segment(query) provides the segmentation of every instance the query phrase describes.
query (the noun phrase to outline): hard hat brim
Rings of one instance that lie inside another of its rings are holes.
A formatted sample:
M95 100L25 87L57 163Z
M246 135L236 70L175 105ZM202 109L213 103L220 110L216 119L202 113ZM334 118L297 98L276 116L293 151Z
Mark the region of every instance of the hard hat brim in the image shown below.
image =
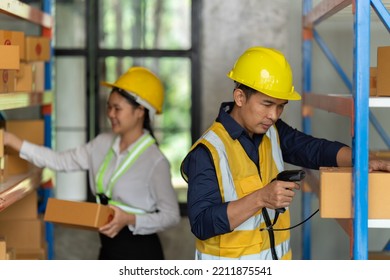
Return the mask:
M110 83L105 81L101 81L100 84L100 85L108 87L116 87L118 86L114 83Z

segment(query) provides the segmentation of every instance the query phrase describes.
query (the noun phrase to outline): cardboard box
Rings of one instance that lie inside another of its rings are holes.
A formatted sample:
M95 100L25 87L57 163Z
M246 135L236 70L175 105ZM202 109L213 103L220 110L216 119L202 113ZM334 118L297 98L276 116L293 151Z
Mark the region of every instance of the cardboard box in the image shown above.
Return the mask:
M28 141L35 144L40 145L44 145L44 121L41 119L34 120L8 120L0 122L0 127L14 134L20 138ZM13 154L18 155L18 152L10 148L6 147L4 152L7 154Z
M7 243L7 247L11 247L17 249L19 248L26 249L26 248L31 249L42 248L44 243L44 231L43 229L44 225L41 219L24 219L22 220L14 220L0 221L0 235L4 237Z
M390 46L385 46L381 47L378 47L377 52L377 95L380 96L390 96L390 66L389 62L390 58Z
M15 249L13 248L7 248L6 259L9 260L15 260L16 258Z
M47 254L46 249L42 247L43 248L20 248L14 249L14 259L19 260L43 260L47 259Z
M12 45L19 46L19 53L20 59L24 59L25 51L25 33L20 31L0 30L0 45Z
M35 61L37 62L32 62L32 83L33 81L32 88L32 92L44 92L45 90L45 63L41 61Z
M322 167L320 170L320 213L322 218L352 218L352 168L332 168ZM388 183L390 180L390 173L377 171L369 173L368 215L369 219L390 219L390 190Z
M0 212L0 221L15 220L38 219L38 198L37 193L34 189L32 192L28 194L23 198L19 200Z
M20 65L20 63L19 46L5 45L0 45L0 69L5 69L9 70L11 69L15 70L19 69Z
M20 69L16 70L15 87L15 92L32 92L33 90L33 65L30 63L21 63L20 65Z
M7 153L4 157L4 166L2 174L2 180L3 182L7 180L11 176L13 176L23 174L28 172L33 168L33 164L30 163L25 160L24 160L17 155L13 154L11 155L7 155Z
M375 67L370 67L370 96L376 96L377 94L377 68Z
M14 70L0 69L0 93L5 93L14 92L15 90L15 80L16 70Z
M113 209L105 205L95 203L87 202L79 202L66 200L62 200L53 198L49 198L46 207L44 218L45 221L78 228L92 230L96 230L107 223L112 220L114 213Z
M5 167L5 160L6 156L5 155L2 157L0 157L0 183L4 183L6 181L7 177Z
M40 119L38 120L12 120L0 121L0 127L14 134L20 138L28 141L35 144L40 145L44 145L44 121ZM9 176L26 173L33 167L33 165L20 157L18 152L8 147L5 147L4 151L5 153L4 158L4 168L2 174L4 180Z
M50 59L51 53L50 38L46 37L38 36L26 36L25 39L25 56L24 60L27 61L49 61Z
M0 260L6 260L7 258L7 250L6 243L3 237L0 237Z
M382 251L377 252L368 252L368 259L371 260L390 260L390 251Z
M390 151L388 150L374 150L370 151L370 154L374 156L375 158L380 159L386 160L390 160Z
M4 129L0 128L0 157L4 157Z

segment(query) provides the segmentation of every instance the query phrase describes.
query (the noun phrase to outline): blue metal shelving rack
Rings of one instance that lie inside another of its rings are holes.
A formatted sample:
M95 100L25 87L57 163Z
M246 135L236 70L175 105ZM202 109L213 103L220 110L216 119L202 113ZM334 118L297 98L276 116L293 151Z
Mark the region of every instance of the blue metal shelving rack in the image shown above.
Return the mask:
M45 63L45 92L33 93L26 92L20 93L3 94L0 104L2 110L41 105L45 127L44 141L46 146L51 147L51 133L52 129L51 124L51 101L52 95L50 92L52 89L51 80L52 82L52 61L50 61ZM41 32L42 36L52 37L53 21L51 14L53 0L42 0L42 10L33 7L20 1L14 0L12 1L0 1L0 11L12 17L18 18L41 27ZM53 235L54 237L53 227L50 223L46 223L45 230L46 240L48 244L48 259L53 259L54 254ZM43 197L43 202L39 205L38 210L41 214L44 212L47 199L51 196L52 188L48 186L40 187L38 189L38 195ZM13 189L21 189L25 188L24 192L35 190L36 186L31 184L36 182L30 178L26 178L27 183L22 186L14 186Z
M50 148L52 147L52 104L50 103L42 106L42 114L44 119L45 129L44 141L44 145ZM54 259L54 225L49 222L45 222L45 233L47 245L47 256L49 260ZM45 211L48 198L53 196L53 188L52 181L48 181L45 185L42 185L40 189L43 199L42 206L40 210L43 214ZM45 91L52 91L52 69L53 65L52 59L45 63ZM50 16L52 13L52 0L44 0L42 3L42 11ZM52 38L52 28L42 27L42 35ZM52 43L51 45L51 55L53 52Z
M369 90L370 44L370 11L372 7L386 27L390 32L390 15L380 0L361 0L357 1L345 0L324 0L313 8L311 0L303 0L303 14L303 86L304 100L314 106L330 96L312 94L311 79L312 67L311 63L312 55L312 43L314 39L351 92L353 101L353 110L351 110L351 101L346 98L333 98L332 104L338 103L342 109L326 108L328 111L347 116L353 112L353 130L352 137L353 159L353 198L352 202L353 208L353 233L351 237L353 259L362 260L368 259L368 192L369 120L371 122L388 147L390 147L390 141L384 130L369 109L370 102L368 94ZM351 82L315 29L317 24L350 5L354 5L354 50L353 81ZM303 259L311 259L310 236L310 224L303 226ZM310 202L312 195L309 191L303 194L303 217L307 217L311 213ZM305 114L303 109L303 131L311 135L311 123L310 116ZM383 250L388 250L388 246Z

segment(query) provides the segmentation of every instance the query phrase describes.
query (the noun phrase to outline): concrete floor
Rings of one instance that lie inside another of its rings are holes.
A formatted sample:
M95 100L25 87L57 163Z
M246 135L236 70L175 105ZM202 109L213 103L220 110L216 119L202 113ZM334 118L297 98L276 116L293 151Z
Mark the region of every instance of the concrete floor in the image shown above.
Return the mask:
M100 243L98 233L93 231L72 228L58 225L54 225L54 259L59 260L93 260L97 259ZM161 233L160 236L164 250L164 253L167 260L189 260L194 259L194 238L190 231L189 225L187 217L182 217L181 221L178 226Z

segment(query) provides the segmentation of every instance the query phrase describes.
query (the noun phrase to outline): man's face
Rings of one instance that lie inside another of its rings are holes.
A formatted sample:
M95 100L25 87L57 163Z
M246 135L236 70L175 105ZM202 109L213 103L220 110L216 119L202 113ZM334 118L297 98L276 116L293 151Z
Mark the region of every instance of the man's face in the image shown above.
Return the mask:
M251 137L254 133L258 134L262 134L266 133L271 126L278 120L284 109L284 107L288 102L287 100L274 98L261 93L252 94L248 100L244 93L241 89L242 95L239 92L237 96L238 100L235 95L236 106L238 107L237 114L231 115L246 129Z

